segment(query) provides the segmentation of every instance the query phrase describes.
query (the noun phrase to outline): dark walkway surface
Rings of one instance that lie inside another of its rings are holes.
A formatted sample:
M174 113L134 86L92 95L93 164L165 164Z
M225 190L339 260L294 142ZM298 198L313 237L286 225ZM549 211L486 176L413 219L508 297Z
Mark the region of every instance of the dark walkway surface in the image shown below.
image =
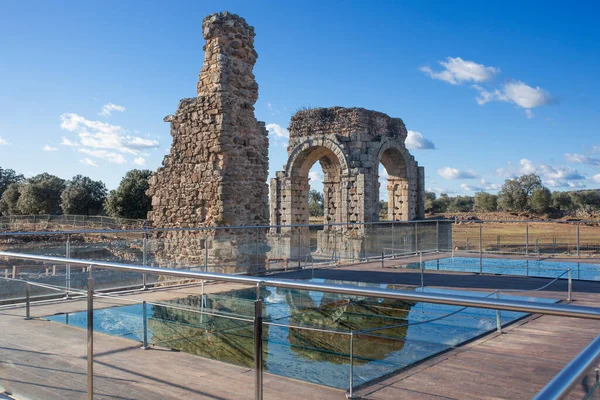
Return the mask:
M307 269L299 271L278 273L268 276L289 279L310 279L311 277L332 280L341 280L387 284L421 285L421 275L419 270L392 268L380 268L378 263L372 263L364 265L340 268L318 269L311 270ZM531 290L539 288L553 280L548 278L496 275L482 275L471 273L450 272L425 270L424 277L424 286L431 286L464 289L472 288L483 289L508 289ZM600 293L600 282L573 280L573 290L582 293ZM567 292L567 279L560 279L544 290L551 292Z

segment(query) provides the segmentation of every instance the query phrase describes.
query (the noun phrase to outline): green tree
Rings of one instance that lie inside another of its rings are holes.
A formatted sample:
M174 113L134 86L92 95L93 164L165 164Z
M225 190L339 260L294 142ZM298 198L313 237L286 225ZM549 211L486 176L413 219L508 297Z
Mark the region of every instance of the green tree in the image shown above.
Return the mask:
M539 213L547 212L550 208L552 203L552 196L551 191L547 188L543 186L538 187L534 188L529 199L529 205L531 209Z
M18 207L18 202L20 195L20 184L16 183L12 183L5 189L0 200L0 214L5 215L11 215L20 214Z
M532 174L520 176L517 180L519 184L522 188L528 198L532 194L535 189L541 187L542 183L541 179L538 175Z
M425 191L424 196L424 205L425 211L426 213L430 213L434 212L434 206L436 198L436 193L432 192Z
M497 210L498 202L498 196L490 193L480 191L475 193L474 198L474 210L482 212L493 212Z
M20 183L24 181L23 175L17 174L14 170L10 169L4 169L0 167L0 198L4 192L10 184L16 183Z
M60 214L61 210L60 205L60 196L65 187L65 181L58 177L47 173L43 173L29 179L20 186L20 196L17 203L18 210L22 214Z
M527 204L527 198L528 196L526 191L516 178L511 180L506 180L498 194L498 205L502 210L509 211L523 211Z
M310 216L315 217L324 216L324 198L322 193L318 191L314 190L310 190L308 196L308 202L309 212Z
M61 195L61 207L64 214L89 215L97 215L103 212L103 206L107 196L107 191L103 182L99 181L94 181L88 177L80 175L76 175L73 179L67 182L66 186Z
M135 169L128 172L122 180L116 190L111 191L105 202L104 208L108 215L115 217L138 219L147 219L147 214L151 208L151 199L146 193L149 186L147 181L152 171Z
M570 195L574 209L581 212L590 213L600 210L600 192L593 190L584 190L578 191L570 192Z
M447 211L454 212L466 212L473 211L473 207L474 203L473 197L469 196L457 196L452 198L449 206Z
M452 197L451 199L446 193L442 193L439 198L435 199L433 203L433 208L435 213L443 213L447 212L452 201Z
M552 194L552 206L559 210L564 212L572 210L572 200L570 195L568 192L554 191Z

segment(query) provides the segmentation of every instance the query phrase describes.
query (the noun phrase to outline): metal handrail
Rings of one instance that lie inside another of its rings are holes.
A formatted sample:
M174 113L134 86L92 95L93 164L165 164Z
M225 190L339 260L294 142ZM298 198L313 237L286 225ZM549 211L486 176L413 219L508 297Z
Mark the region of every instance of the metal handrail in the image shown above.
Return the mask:
M314 224L299 224L277 225L259 225L237 226L188 227L166 228L159 228L149 227L130 229L111 229L56 231L20 232L0 232L0 236L25 235L52 235L59 234L63 235L70 234L97 233L138 233L159 232L182 231L208 231L221 230L260 229L283 228L318 227L351 226L373 226L396 225L431 224L440 223L455 223L450 219L435 219L431 220L418 220L388 221L366 222L345 222Z
M600 336L598 336L547 384L534 398L534 400L564 399L572 389L600 359Z
M143 273L190 278L220 281L259 286L267 286L312 291L342 294L354 296L384 298L388 299L474 307L487 309L515 311L551 315L576 317L600 320L600 308L592 307L561 304L543 304L525 301L502 299L484 299L480 297L434 293L425 293L403 290L365 288L348 285L322 284L284 279L269 279L257 277L199 272L114 263L110 262L24 254L9 252L0 252L0 256L5 257L30 260L42 262L52 262L62 264L81 265Z

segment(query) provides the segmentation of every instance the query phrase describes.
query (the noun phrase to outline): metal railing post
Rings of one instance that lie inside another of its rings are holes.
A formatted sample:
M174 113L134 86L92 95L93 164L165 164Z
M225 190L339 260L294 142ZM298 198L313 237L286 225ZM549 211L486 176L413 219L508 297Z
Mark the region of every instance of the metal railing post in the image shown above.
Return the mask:
M415 226L414 224L415 230L415 251L417 252L419 251L418 234L418 222L415 222Z
M347 395L345 396L349 399L354 399L353 392L353 346L354 348L353 341L353 337L354 335L352 331L350 333L350 357L349 364L350 362L349 369L350 367L349 376L349 391Z
M142 245L143 245L143 265L147 267L147 235L148 234L144 233ZM142 276L142 288L143 290L147 290L147 274L143 273Z
M260 283L256 285L257 291L257 298L255 302L254 332L254 356L255 378L255 400L262 400L263 396L263 386L262 355L262 301L260 297Z
M204 267L204 271L207 272L208 270L208 234L206 234L205 237L205 242L204 244L205 248Z
M570 301L572 300L572 274L571 269L568 269L568 289L567 300Z
M381 258L381 268L384 268L384 250L382 247Z
M482 221L479 225L479 251L480 255L481 255L483 251L482 242L482 229L483 223Z
M70 266L68 263L66 266L66 272L65 276L66 282L65 281L66 291L66 297L69 298L70 294L70 283L71 285L70 278ZM70 258L71 256L70 235L70 234L67 235L66 250L66 258Z
M436 252L440 253L439 252L439 248L440 250L439 243L439 225L439 221L436 221Z
M91 268L90 271L90 276L88 279L87 306L87 400L93 400L93 330L93 306L94 284L94 279L91 275Z
M26 313L25 320L27 320L31 319L30 314L30 284L28 283L26 283L25 291L26 303Z
M529 226L527 222L526 221L525 228L526 226L525 244L525 252L527 256L529 253L528 243L529 241Z
M580 225L578 222L577 226L576 235L576 239L577 243L576 244L577 256L579 259L580 255Z
M142 310L143 330L143 344L142 349L146 350L149 348L148 343L148 333L147 316L147 312L146 301L142 301Z
M496 311L496 323L497 331L498 333L502 333L501 313L499 309L498 308ZM499 297L499 293L497 290L495 293L495 298L498 299Z
M424 286L424 267L422 258L422 254L420 251L419 255L420 259L421 278L421 287L423 290Z

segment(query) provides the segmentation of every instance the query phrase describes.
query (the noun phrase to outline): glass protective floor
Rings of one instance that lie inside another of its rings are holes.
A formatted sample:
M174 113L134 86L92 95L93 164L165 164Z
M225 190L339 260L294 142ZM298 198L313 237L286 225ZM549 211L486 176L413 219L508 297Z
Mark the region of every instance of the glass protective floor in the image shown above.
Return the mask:
M271 373L342 389L348 389L350 382L350 361L352 357L354 387L399 370L496 329L496 311L407 301L390 300L266 287L260 293L264 302L263 349L264 369ZM162 303L146 305L148 340L152 345L178 350L246 367L253 367L253 321L254 309L255 287L201 296L190 296ZM143 337L142 303L94 310L94 331L140 341ZM45 319L83 328L87 326L86 312L52 315ZM316 279L310 282L354 285L392 289L421 290L402 286ZM434 289L425 287L423 291L493 297L489 293ZM502 325L527 315L525 313L501 311ZM508 295L499 295L504 298L554 303L558 300ZM201 310L217 315L199 314Z
M423 261L425 270L435 270L507 275L528 276L554 278L564 273L559 279L567 279L566 271L571 268L572 274L572 279L583 280L591 280L596 281L600 280L600 264L556 261L537 260L533 259L529 260L493 258L465 257L450 257L434 260ZM420 269L420 264L418 262L395 266L414 269Z

